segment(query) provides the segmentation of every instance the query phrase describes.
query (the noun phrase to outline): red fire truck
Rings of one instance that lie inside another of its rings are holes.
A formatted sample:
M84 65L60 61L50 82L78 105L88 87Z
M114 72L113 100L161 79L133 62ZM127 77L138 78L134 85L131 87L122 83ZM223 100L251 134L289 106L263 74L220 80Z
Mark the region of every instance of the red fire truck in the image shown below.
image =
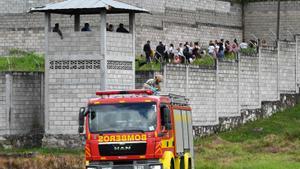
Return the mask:
M193 169L193 146L192 119L191 108L188 103L188 99L182 96L170 94L166 95L153 95L152 90L129 90L127 91L111 91L97 92L98 98L90 99L87 108L80 108L79 119L79 133L83 134L85 130L86 142L85 148L86 162L86 168L89 169Z

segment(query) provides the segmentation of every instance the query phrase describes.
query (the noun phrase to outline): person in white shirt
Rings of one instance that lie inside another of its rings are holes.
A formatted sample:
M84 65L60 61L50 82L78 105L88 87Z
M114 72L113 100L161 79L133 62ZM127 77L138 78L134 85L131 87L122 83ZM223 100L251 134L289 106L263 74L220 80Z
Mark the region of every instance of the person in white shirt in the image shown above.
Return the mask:
M208 54L214 57L215 57L215 46L213 42L211 41L210 40L208 50Z
M184 44L180 43L178 49L177 48L178 52L179 57L180 56L184 56L183 51L184 50L183 45Z
M241 49L244 49L248 48L248 44L243 40L241 44L240 42L240 45L239 45Z

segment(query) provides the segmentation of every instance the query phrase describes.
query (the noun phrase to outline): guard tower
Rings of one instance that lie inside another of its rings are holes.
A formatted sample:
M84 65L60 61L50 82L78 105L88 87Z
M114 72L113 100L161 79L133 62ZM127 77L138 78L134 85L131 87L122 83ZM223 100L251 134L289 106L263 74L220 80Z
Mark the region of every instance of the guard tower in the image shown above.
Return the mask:
M78 107L84 106L89 98L95 95L95 90L118 90L133 89L135 86L134 82L135 76L135 13L148 13L148 11L134 6L112 0L68 0L63 2L48 4L41 7L30 8L30 12L41 12L45 13L45 51L46 55L45 64L45 129L46 137L55 137L62 134L70 135L77 133L78 125ZM125 14L129 14L129 33L108 32L106 29L107 17L108 14ZM69 15L74 18L74 31L68 32L61 30L62 38L58 32L53 32L53 28L55 23L51 22L51 14ZM95 15L100 17L99 30L95 30L82 32L81 28L80 19L82 15Z

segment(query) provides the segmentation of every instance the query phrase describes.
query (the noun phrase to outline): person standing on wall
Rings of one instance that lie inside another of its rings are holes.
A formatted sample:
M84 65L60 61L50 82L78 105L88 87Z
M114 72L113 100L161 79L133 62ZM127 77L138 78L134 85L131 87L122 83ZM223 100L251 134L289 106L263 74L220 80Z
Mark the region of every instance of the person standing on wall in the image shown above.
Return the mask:
M160 61L165 57L164 54L164 53L166 49L165 50L165 45L160 41L158 46L156 48L156 58Z
M120 23L118 28L117 28L116 32L123 33L129 33L129 32L124 26L124 24Z
M91 31L89 23L85 23L83 28L81 30L82 32Z
M63 39L63 35L62 32L59 27L59 23L56 23L53 29L53 32L57 32L58 34L61 38L62 39Z
M147 64L151 62L151 57L150 59L151 51L150 41L148 40L146 44L145 44L143 49L145 53L146 57L146 60Z

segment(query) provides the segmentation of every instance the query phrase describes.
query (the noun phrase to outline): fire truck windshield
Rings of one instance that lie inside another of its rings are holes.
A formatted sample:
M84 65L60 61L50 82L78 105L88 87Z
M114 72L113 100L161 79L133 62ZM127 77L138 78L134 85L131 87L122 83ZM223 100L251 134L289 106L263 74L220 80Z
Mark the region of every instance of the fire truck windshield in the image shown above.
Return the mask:
M89 126L90 132L95 133L100 133L123 132L142 132L153 131L156 129L157 123L156 103L152 102L148 103L129 103L101 105L94 105L89 107Z

